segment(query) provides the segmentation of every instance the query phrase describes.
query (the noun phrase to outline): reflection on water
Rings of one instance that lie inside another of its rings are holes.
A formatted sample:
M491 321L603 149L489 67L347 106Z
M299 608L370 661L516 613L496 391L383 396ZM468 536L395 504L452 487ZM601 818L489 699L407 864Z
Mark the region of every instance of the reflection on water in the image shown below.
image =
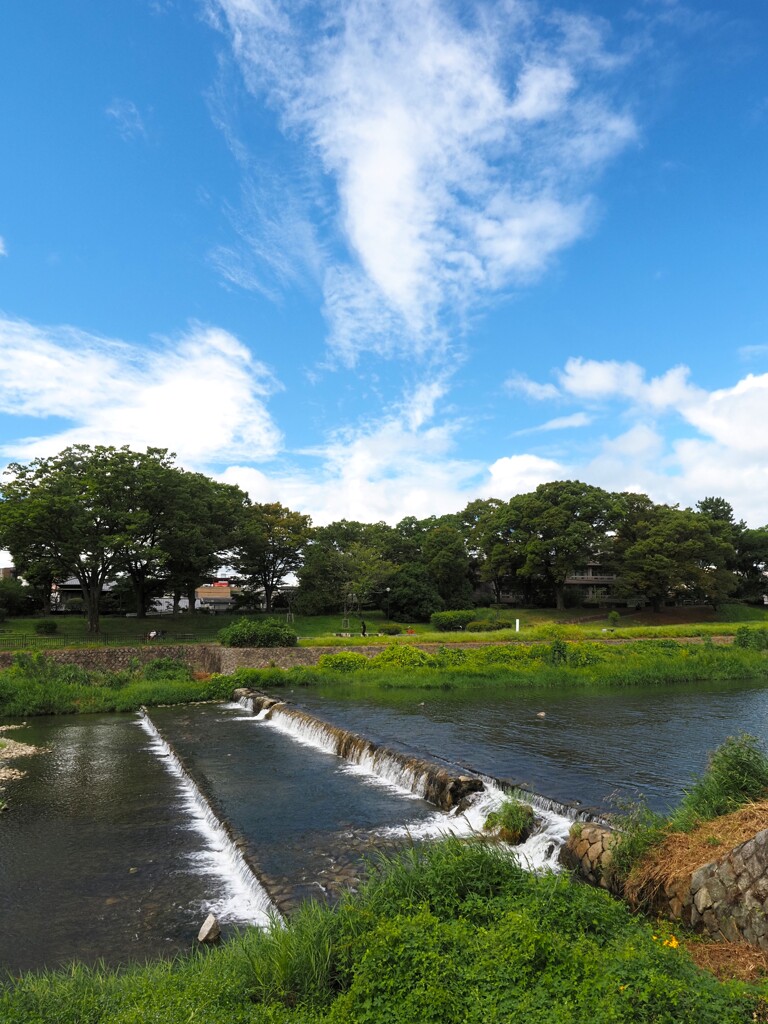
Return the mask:
M232 907L237 892L211 836L196 828L178 778L169 772L132 715L34 718L13 737L47 750L20 763L28 776L9 785L10 807L0 821L0 966L13 971L79 960L121 963L189 949L208 907ZM395 690L373 693L341 683L331 688L305 689L285 695L328 720L390 746L439 761L447 760L493 776L527 783L536 792L561 800L604 806L614 793L642 792L660 810L675 801L692 776L704 769L707 754L728 735L746 730L768 741L768 689L746 684L558 692L553 690L505 692L500 686L462 690ZM153 710L152 717L221 821L225 820L282 910L306 896L319 896L344 881L354 883L362 857L401 837L406 823L412 835L435 833L435 808L353 771L333 755L301 744L234 706L203 705Z
M290 694L291 699L337 724L387 743L430 756L446 758L486 774L526 784L535 791L556 799L604 807L642 793L653 808L663 810L676 802L685 786L706 767L707 754L729 736L746 730L768 743L768 691L762 683L713 683L668 687L518 690L506 691L499 685L448 690L380 690L375 692L341 683L332 686L302 689Z

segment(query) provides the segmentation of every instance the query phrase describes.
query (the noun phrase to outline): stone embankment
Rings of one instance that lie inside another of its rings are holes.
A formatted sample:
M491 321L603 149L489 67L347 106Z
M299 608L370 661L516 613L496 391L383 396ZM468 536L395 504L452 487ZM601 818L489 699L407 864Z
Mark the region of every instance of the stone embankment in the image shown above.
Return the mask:
M61 664L75 664L87 669L117 671L129 667L137 661L142 664L161 657L169 657L189 664L197 670L214 673L230 674L240 667L259 668L288 668L316 665L321 655L353 652L371 658L387 649L388 643L360 645L270 648L224 648L215 643L168 644L151 642L142 646L120 647L86 647L42 650L45 656ZM480 641L468 642L448 641L452 649L476 649L510 641ZM433 655L444 645L438 643L413 643L409 638L406 643ZM16 651L0 651L0 669L11 667ZM673 637L674 641L683 644L695 644L704 642L702 637ZM634 642L620 638L604 638L593 642L617 645ZM733 636L713 636L712 642L726 645L733 642ZM511 643L542 644L547 641L516 641Z
M648 896L652 912L683 924L717 941L744 941L768 951L768 828L714 860L697 868L690 875L667 882ZM560 861L585 881L622 896L621 887L614 877L612 869L613 850L620 836L604 826L590 823L576 826L561 852Z

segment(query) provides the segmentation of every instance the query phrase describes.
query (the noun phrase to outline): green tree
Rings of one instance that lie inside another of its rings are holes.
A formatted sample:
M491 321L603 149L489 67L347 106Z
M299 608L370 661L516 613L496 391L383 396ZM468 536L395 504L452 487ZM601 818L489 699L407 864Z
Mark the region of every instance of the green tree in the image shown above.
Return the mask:
M523 562L517 572L520 577L541 579L552 589L558 610L565 608L565 579L590 562L600 561L609 545L607 534L614 524L616 513L614 496L603 490L577 481L557 481L540 485L534 492L511 498L512 521L519 532Z
M229 562L229 554L235 542L236 532L249 504L247 496L238 486L218 482L200 473L180 472L173 479L173 494L168 496L174 514L166 516L161 542L164 553L163 569L167 587L174 596L174 612L178 614L181 595L187 596L190 613L195 610L195 592L198 586L213 579L224 564Z
M440 522L425 533L422 546L422 555L423 565L447 609L467 608L471 603L473 589L470 580L470 564L464 540L459 529L450 523Z
M0 490L0 542L9 549L17 566L48 565L58 578L76 577L80 585L87 614L89 632L99 632L99 608L103 584L118 571L121 558L136 539L137 522L131 496L138 472L148 462L165 463L166 452L150 448L145 454L133 452L128 448L75 445L50 458L37 458L27 465L11 464L5 474L7 479Z
M665 505L655 506L647 498L645 503L635 502L635 516L625 518L619 526L616 545L618 569L617 592L626 596L641 594L657 612L666 600L681 598L711 603L716 606L734 590L737 581L728 565L734 554L732 545L724 538L722 530L706 515Z
M280 584L288 575L298 572L302 564L303 552L311 533L311 520L309 516L291 510L279 503L260 504L256 503L244 509L237 528L232 563L238 575L243 581L245 590L251 593L264 593L266 612L271 612L273 596Z
M428 621L433 612L441 611L444 607L444 603L432 579L424 566L417 563L400 566L392 577L388 603L391 618L402 621Z

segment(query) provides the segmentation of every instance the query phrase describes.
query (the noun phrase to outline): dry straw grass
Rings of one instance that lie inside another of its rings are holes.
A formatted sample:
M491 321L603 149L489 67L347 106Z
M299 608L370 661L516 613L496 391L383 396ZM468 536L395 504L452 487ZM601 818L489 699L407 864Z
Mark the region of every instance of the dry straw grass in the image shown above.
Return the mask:
M625 895L631 902L652 904L656 894L665 889L670 891L689 878L698 867L720 858L734 848L768 827L768 799L748 804L736 811L700 825L689 833L670 833L659 846L651 849L642 862L633 869L625 886Z
M768 952L743 942L727 943L702 942L693 940L685 943L686 949L697 966L710 972L721 981L733 979L748 982L762 981L768 974Z

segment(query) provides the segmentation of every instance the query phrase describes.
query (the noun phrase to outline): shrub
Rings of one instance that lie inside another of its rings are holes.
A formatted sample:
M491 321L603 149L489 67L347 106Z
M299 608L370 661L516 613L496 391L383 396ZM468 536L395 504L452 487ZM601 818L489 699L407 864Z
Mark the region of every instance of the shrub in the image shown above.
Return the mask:
M499 837L504 841L515 845L525 841L532 832L534 824L534 812L531 806L515 799L505 799L505 800L498 810L489 813L483 826L486 831L496 831Z
M671 827L677 831L688 831L700 823L731 812L751 801L764 798L768 789L768 757L755 737L747 734L729 737L712 754L706 771L686 793L671 819Z
M608 612L607 619L608 623L611 628L615 628L619 624L620 620L620 616L617 610L614 609Z
M339 653L321 655L318 660L318 667L336 672L353 672L366 669L370 660L365 655L355 652L341 652Z
M192 671L190 667L181 662L169 657L153 659L143 668L143 675L146 680L179 680L188 681L192 679Z
M386 624L380 627L378 631L384 635L393 636L400 635L403 631L403 626L393 623L391 624Z
M508 624L499 620L489 620L474 620L469 622L466 627L466 632L494 632L508 627Z
M390 644L384 650L370 659L369 664L374 667L388 666L392 667L413 668L432 666L435 662L434 658L420 649L408 644Z
M742 626L737 629L734 639L734 644L739 647L747 649L758 650L763 650L768 649L768 630L764 628L751 628L747 626Z
M34 632L39 635L52 635L56 633L58 629L58 625L55 621L47 620L38 621L34 626Z
M436 612L431 615L430 620L431 624L436 631L462 631L474 618L476 614L472 611L448 611L444 612Z
M223 646L232 647L288 647L297 645L298 637L294 629L274 619L258 620L243 618L220 630L218 634L218 640Z

